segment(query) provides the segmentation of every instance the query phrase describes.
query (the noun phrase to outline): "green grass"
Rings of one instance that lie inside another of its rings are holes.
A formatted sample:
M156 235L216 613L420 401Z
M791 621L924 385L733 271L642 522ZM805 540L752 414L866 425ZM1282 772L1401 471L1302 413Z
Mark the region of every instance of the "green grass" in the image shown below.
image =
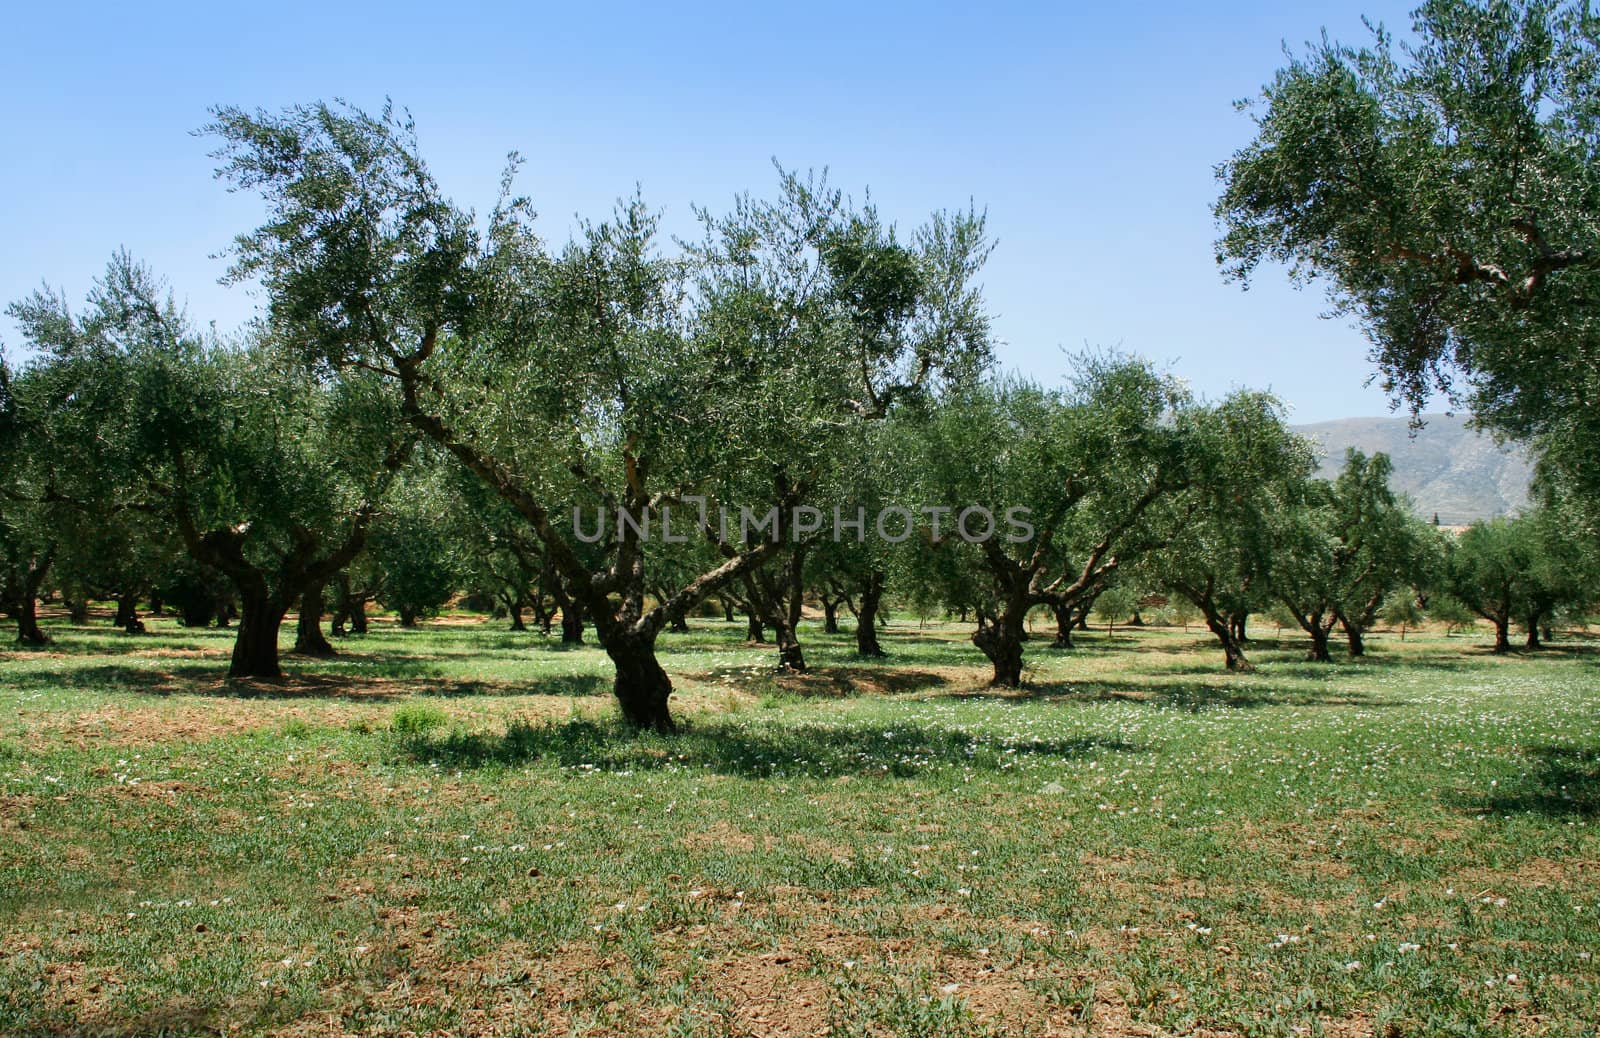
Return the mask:
M1230 676L1197 632L1089 634L1071 654L1029 643L1030 686L1008 697L984 689L985 667L957 626L896 624L885 639L888 661L855 661L850 637L804 632L816 674L784 679L719 620L661 642L684 735L635 737L615 725L604 654L471 623L377 629L330 661L286 660L293 677L278 686L224 683L229 632L187 631L156 620L148 637L57 625L52 651L0 655L0 1033L905 1034L1595 1034L1600 993L1600 655L1575 642L1536 655L1492 658L1477 637L1374 637L1367 661L1304 664L1298 642L1256 642L1257 675Z

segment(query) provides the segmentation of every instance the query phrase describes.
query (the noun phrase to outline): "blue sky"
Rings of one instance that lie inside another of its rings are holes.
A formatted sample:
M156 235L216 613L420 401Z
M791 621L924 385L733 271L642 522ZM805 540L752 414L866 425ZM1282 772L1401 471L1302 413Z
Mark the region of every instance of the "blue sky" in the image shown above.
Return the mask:
M1371 386L1366 341L1349 324L1320 319L1325 300L1266 271L1248 293L1221 281L1213 259L1213 166L1250 138L1250 122L1231 102L1255 94L1281 62L1284 41L1297 46L1326 27L1337 37L1363 41L1362 13L1404 30L1408 5L1368 1L1194 5L1158 1L1141 4L814 4L806 7L536 4L233 5L27 4L10 11L0 51L0 300L13 301L47 281L79 299L112 251L124 245L167 277L196 320L234 328L262 302L248 291L216 284L226 262L214 257L260 216L254 198L230 195L211 177L210 144L192 135L214 103L272 107L336 95L375 108L387 94L414 112L428 160L457 202L487 209L508 150L526 157L520 188L535 200L546 236L564 237L579 215L602 215L637 184L673 231L691 231L690 203L720 207L739 190L770 191L774 156L789 167L829 166L837 186L870 191L884 213L911 224L935 207L986 206L998 248L984 278L1006 366L1052 382L1068 370L1064 350L1113 345L1164 362L1208 396L1242 385L1272 388L1290 402L1297 422L1386 412L1386 396ZM12 323L0 320L0 338L19 346Z

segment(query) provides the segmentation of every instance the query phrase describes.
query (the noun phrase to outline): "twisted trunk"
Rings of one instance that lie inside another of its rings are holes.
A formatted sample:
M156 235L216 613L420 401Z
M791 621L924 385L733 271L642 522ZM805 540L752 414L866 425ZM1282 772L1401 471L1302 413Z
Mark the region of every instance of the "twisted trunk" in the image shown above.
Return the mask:
M1369 621L1353 620L1341 612L1336 612L1335 616L1337 621L1346 637L1348 655L1352 658L1359 658L1365 655L1364 633ZM1404 637L1402 629L1402 641Z
M1022 682L1023 630L1026 610L1007 607L990 623L979 628L972 637L973 644L979 648L992 663L992 687L1019 688Z
M337 652L323 634L320 624L324 608L325 586L318 584L306 589L301 596L297 621L294 651L299 654L320 657L331 657Z
M1051 606L1057 629L1053 644L1054 648L1067 649L1073 649L1072 630L1075 619L1073 610L1068 603L1054 602Z
M1208 628L1218 640L1224 652L1226 669L1235 672L1250 672L1256 669L1247 659L1243 649L1236 637L1236 626L1227 618L1214 611L1208 610L1201 606Z
M18 626L17 641L19 645L38 647L49 644L52 640L38 625L36 597L30 593L24 595L21 600L15 603L10 611Z
M241 590L239 624L228 674L229 678L277 679L282 677L278 653L279 630L287 610L281 599L268 593L264 586Z
M632 727L663 733L671 733L677 730L669 711L668 700L672 692L672 682L655 657L654 636L636 631L613 629L602 638L605 649L615 668L613 691L625 720Z
M129 593L125 593L118 596L117 601L117 606L113 624L129 634L141 633L145 630L145 626L138 616L136 595Z
M860 589L856 629L857 654L866 657L881 657L886 655L878 641L877 632L877 621L886 579L883 573L874 571L865 578Z

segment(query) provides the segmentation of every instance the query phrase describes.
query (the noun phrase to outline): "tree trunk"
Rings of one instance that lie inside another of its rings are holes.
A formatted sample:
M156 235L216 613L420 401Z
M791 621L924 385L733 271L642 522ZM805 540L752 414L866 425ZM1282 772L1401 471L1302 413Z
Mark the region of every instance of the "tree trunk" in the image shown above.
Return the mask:
M1539 630L1538 620L1531 616L1527 622L1526 629L1525 650L1539 650L1542 646Z
M671 681L656 659L653 638L629 631L613 630L601 639L615 669L614 693L625 720L631 727L663 733L671 733L677 731L668 707L668 699L672 692Z
M857 655L868 657L881 657L886 655L877 638L877 620L883 593L885 581L884 574L873 572L865 579L860 590L856 630Z
M90 612L87 596L67 598L63 596L69 615L69 622L76 626L88 625L90 619Z
M583 644L584 618L581 606L574 600L563 597L561 604L561 644L578 645Z
M152 592L149 597L149 602L148 611L151 616L159 616L163 615L164 609L164 601L158 592Z
M20 600L13 605L13 615L18 625L17 644L36 647L48 645L52 640L39 626L37 616L37 601L32 591L25 593Z
M747 642L758 644L766 644L765 627L754 606L747 609Z
M131 634L142 633L146 628L137 615L137 601L135 596L129 592L118 596L115 616L113 621L114 625Z
M508 614L510 621L509 630L513 632L523 632L527 630L523 617L524 603L522 595L506 595L505 600Z
M398 610L399 623L402 628L416 628L418 625L418 615L416 611L407 607L403 607Z
M838 601L824 596L821 600L824 612L824 621L823 632L827 634L840 634L837 617Z
M736 619L735 609L733 604L729 599L723 598L721 601L725 623L733 623Z
M274 679L282 677L278 654L278 633L287 609L264 592L241 594L241 609L238 628L228 675L229 679L240 678L263 678Z
M320 585L305 590L301 597L297 621L294 651L299 654L318 657L331 657L337 652L323 634L320 624L324 606L324 587Z
M1072 630L1074 620L1073 611L1070 604L1052 603L1051 607L1057 627L1055 638L1053 644L1054 648L1067 649L1073 649Z
M785 609L780 601L769 598L768 621L773 630L778 652L778 668L803 674L807 669L802 646L798 639L797 626L792 615L795 610Z
M1311 639L1312 644L1307 658L1313 662L1332 663L1332 658L1329 649L1329 628L1323 626L1319 619L1314 619L1307 631Z
M1357 658L1364 657L1365 653L1363 624L1353 622L1341 615L1338 620L1347 638L1348 654L1351 658ZM1404 640L1404 630L1402 626L1402 640Z
M1241 645L1249 641L1247 630L1248 613L1240 613L1233 615L1230 619L1230 624L1234 640Z
M1509 618L1501 617L1492 619L1495 629L1495 640L1493 650L1494 654L1505 654L1511 651L1509 636Z
M778 665L780 669L797 673L807 672L807 665L804 657L803 648L793 629L786 626L776 633L778 641Z
M993 671L991 686L1018 689L1021 683L1023 648L1022 639L1025 609L1007 608L990 624L979 629L972 637L973 642L991 662Z
M218 629L226 629L230 627L234 612L233 602L226 598L219 598L216 603L214 613Z
M1236 627L1232 619L1201 607L1208 628L1218 640L1224 652L1226 669L1233 672L1252 672L1256 669L1248 660L1242 647L1235 636Z

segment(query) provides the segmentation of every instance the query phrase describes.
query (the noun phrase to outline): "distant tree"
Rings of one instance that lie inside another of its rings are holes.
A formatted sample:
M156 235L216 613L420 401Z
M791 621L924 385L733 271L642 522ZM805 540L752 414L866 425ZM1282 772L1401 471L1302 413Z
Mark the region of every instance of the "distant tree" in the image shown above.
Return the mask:
M1280 69L1255 107L1256 138L1221 166L1219 259L1229 275L1244 281L1264 262L1288 265L1296 281L1323 280L1338 311L1360 319L1386 388L1418 414L1435 391L1462 401L1483 424L1540 446L1547 467L1564 473L1593 507L1600 492L1600 316L1590 302L1600 290L1600 165L1593 160L1600 143L1600 28L1587 3L1546 0L1426 0L1413 15L1414 42L1400 42L1380 27L1366 48L1324 40Z
M436 616L461 585L460 567L447 518L450 507L445 490L435 478L403 479L383 515L375 521L368 548L380 579L378 598L385 607L396 612L401 627L414 628L420 619Z
M1275 518L1298 505L1315 463L1310 443L1287 428L1280 403L1267 394L1240 391L1213 406L1198 410L1188 448L1191 479L1186 507L1163 520L1171 525L1161 546L1147 556L1140 568L1142 582L1162 587L1188 600L1200 613L1222 649L1228 670L1252 671L1241 637L1244 616L1268 604L1267 590L1274 562L1281 554L1281 525Z
M1023 381L1009 381L956 397L934 412L925 428L921 490L929 505L944 509L941 537L981 566L987 582L986 599L978 602L979 627L972 640L991 661L995 686L1020 686L1026 616L1038 604L1074 604L1099 591L1107 575L1148 547L1147 521L1160 504L1186 486L1183 410L1188 400L1180 388L1141 362L1107 357L1083 358L1076 381L1066 392L1050 392ZM964 512L976 508L987 510L971 520L972 542L962 536ZM1010 542L1013 514L1031 526ZM959 565L947 571L959 578Z
M1113 583L1096 597L1094 605L1094 615L1107 626L1107 636L1114 636L1116 622L1120 619L1129 618L1135 613L1141 596L1136 588L1123 584Z
M321 586L354 559L410 444L370 374L318 380L295 362L276 335L264 328L238 348L203 340L150 271L119 252L96 283L81 314L74 313L60 295L42 291L9 309L41 356L36 366L47 377L64 425L78 439L68 448L100 485L110 515L154 514L175 533L195 561L227 577L241 606L229 677L279 677L278 635L284 616L308 589Z
M0 453L7 461L0 469L0 608L17 623L17 643L36 648L52 641L37 622L37 602L60 551L59 527L56 521L51 475L56 458L50 442L51 420L42 394L35 391L40 380L30 373L14 373L0 349Z
M1341 473L1332 483L1308 483L1302 503L1278 513L1284 557L1273 566L1270 584L1274 595L1312 640L1311 659L1329 662L1328 640L1335 623L1344 628L1352 658L1365 654L1363 636L1387 596L1397 587L1413 585L1419 577L1424 540L1416 520L1387 485L1392 467L1386 454L1367 455L1351 448Z
M1522 567L1528 562L1521 541L1521 531L1509 519L1498 519L1487 522L1474 523L1460 535L1451 558L1449 591L1452 597L1494 625L1494 653L1510 652L1509 627L1515 617L1517 585Z
M1379 615L1386 623L1400 628L1401 640L1405 640L1408 628L1416 627L1425 621L1426 616L1418 602L1416 594L1409 587L1389 592L1383 603Z
M1452 595L1442 591L1430 595L1427 610L1428 619L1445 624L1447 637L1459 630L1472 627L1477 614Z
M1592 582L1585 570L1584 559L1547 511L1537 510L1531 513L1473 524L1461 534L1450 556L1449 594L1495 626L1494 652L1510 652L1509 627L1514 622L1521 622L1526 630L1526 648L1540 648L1540 629L1555 612L1592 594Z

